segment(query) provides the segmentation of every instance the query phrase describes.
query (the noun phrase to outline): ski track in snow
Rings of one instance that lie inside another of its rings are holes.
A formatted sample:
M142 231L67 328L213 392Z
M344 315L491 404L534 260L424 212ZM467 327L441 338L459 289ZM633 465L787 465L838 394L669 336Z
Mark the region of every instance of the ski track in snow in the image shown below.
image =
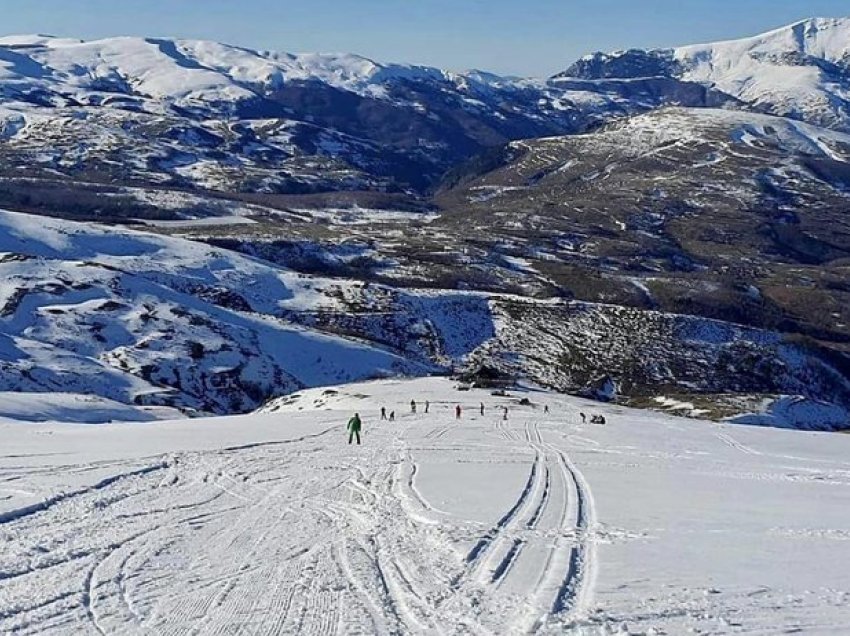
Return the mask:
M454 420L453 406L432 402L432 414L403 414L393 424L367 417L362 446L346 444L343 409L298 413L299 404L266 417L272 423L292 417L303 423L290 432L281 426L276 438L230 438L205 450L174 450L158 455L81 462L74 454L11 453L0 458L0 481L26 493L52 474L84 477L89 485L55 492L41 502L0 516L0 633L183 634L437 634L622 633L626 619L644 633L653 625L672 633L719 617L713 594L684 587L666 601L660 594L618 612L614 600L636 575L603 546L635 543L635 554L664 528L630 531L600 521L594 484L601 470L646 470L653 466L677 466L687 458L706 457L684 480L710 472L759 485L768 470L799 479L799 488L837 489L847 484L846 464L820 470L786 464L807 459L755 448L754 439L711 424L655 423L656 440L698 433L712 451L656 448L654 455L636 447L620 433L603 442L616 427L565 426L562 415L542 416L534 408L513 409L507 422L496 399L484 417L469 408L461 422ZM766 540L785 542L815 541L843 548L847 535L838 528L789 526L770 525ZM790 595L766 586L729 592L729 621L741 620L757 603L766 606ZM610 566L603 587L599 572L613 556L619 587L612 586ZM850 600L831 588L818 597L840 604ZM732 472L743 458L772 464ZM436 463L452 475L445 484ZM611 419L627 417L625 410L613 410ZM732 633L729 624L713 633ZM477 502L477 491L492 501ZM309 390L300 404L310 404Z
M487 534L479 539L467 555L468 571L464 574L473 578L480 584L497 588L509 587L512 574L518 572L520 581L513 591L527 593L526 605L510 624L510 631L521 633L538 631L546 623L541 617L559 616L564 624L588 609L592 593L595 554L587 537L588 530L595 522L592 496L588 484L563 452L543 441L538 423L528 421L522 431L512 429L503 421L496 421L496 429L503 439L524 442L534 457L526 484L514 504ZM535 573L535 581L529 589L523 571Z
M441 524L448 516L430 505L414 485L418 466L404 438L416 424L416 420L369 431L359 452L325 441L327 432L342 433L340 425L284 443L253 444L207 452L179 453L151 461L151 465L115 474L92 485L1 517L0 532L14 539L2 554L0 629L24 633L71 630L86 624L92 633L214 634L463 632L498 633L507 620L513 631L536 631L541 616L569 616L585 606L592 552L581 536L592 519L587 488L563 453L543 441L537 423L520 427L500 421L494 426L515 448L535 453L529 480L513 505L483 538L483 547L461 560ZM513 573L522 568L541 573L523 601L514 598L526 577L511 588ZM421 439L434 443L451 434L451 424L428 429Z

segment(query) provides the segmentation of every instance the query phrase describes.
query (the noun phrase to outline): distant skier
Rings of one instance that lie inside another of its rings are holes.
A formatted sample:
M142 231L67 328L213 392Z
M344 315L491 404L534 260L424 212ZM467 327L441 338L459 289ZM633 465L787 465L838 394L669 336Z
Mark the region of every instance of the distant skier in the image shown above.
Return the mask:
M461 419L462 415L462 408L460 405L456 405L456 410L455 408L456 415L456 419Z
M381 420L387 420L387 414L386 409L385 407L381 407Z
M504 406L503 409L503 420L508 420L508 411L509 411L507 406Z
M389 415L389 420L390 422L394 422L395 420L395 415L394 411L391 411Z
M480 405L480 415L483 416L484 416L485 412L485 406L483 402L481 402Z
M544 405L544 414L549 414L549 407L548 405Z
M582 412L579 413L582 421L582 424L586 424L586 415Z
M349 432L349 440L348 442L350 445L355 437L359 446L361 444L360 431L361 431L362 423L358 413L354 413L356 414L349 420L347 428Z
M428 414L429 412L430 403L427 399L425 402L425 413Z
M416 412L417 406L415 400L411 400L410 404L411 408L411 412L415 414Z

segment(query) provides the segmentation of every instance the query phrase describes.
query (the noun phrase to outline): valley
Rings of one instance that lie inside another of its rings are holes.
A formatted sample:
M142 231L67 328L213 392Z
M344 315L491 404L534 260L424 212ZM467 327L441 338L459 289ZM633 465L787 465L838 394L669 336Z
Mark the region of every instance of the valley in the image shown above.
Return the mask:
M311 386L396 374L486 374L633 405L691 404L680 414L738 418L796 427L838 429L850 426L850 315L848 207L850 144L842 96L850 90L846 20L813 19L751 39L664 51L632 51L588 56L548 80L506 78L478 71L455 73L421 66L377 63L354 55L273 54L202 41L119 38L89 42L27 35L2 38L0 206L17 211L3 216L4 336L8 341L2 384L6 390L88 392L138 408L178 408L188 414L248 412L277 395ZM793 93L771 79L776 72L794 76ZM759 95L735 86L762 77ZM92 245L66 238L83 234Z

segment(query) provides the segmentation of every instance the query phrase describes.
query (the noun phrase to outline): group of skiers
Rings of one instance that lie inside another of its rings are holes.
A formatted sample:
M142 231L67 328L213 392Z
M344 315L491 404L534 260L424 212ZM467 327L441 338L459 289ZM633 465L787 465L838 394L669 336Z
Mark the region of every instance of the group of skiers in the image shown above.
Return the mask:
M361 442L360 432L362 427L362 421L358 413L355 413L353 417L348 421L347 430L349 433L349 445L356 439L358 446ZM380 410L380 420L394 422L395 420L395 410L388 413L386 407L382 406ZM413 398L410 403L410 409L412 414L416 414L418 406L416 401ZM459 404L455 406L456 419L461 419L462 415L462 408ZM427 399L424 403L424 413L428 414L430 410L430 403ZM482 402L480 408L481 414L484 415L484 405ZM507 418L507 407L505 407L505 418Z
M349 420L347 427L349 434L349 445L356 439L358 445L362 443L360 435L362 424L359 413L355 413L353 417ZM395 410L388 413L386 407L381 407L381 420L395 422ZM598 415L591 415L590 423L606 425L606 420L604 416ZM462 419L463 412L463 408L459 403L455 407L455 418L458 420ZM416 414L418 406L416 401L413 398L410 403L410 410L412 414ZM502 408L502 420L508 420L509 408L505 404ZM480 402L479 409L480 416L484 416L486 411L484 402ZM430 409L430 403L427 399L424 403L424 413L429 413ZM587 423L587 417L585 413L581 412L579 414L583 425ZM549 414L550 410L548 405L544 405L544 414Z
M592 415L589 421L593 424L597 424L604 425L607 423L605 417L601 415ZM581 412L579 414L583 424L587 424L587 417L585 413Z

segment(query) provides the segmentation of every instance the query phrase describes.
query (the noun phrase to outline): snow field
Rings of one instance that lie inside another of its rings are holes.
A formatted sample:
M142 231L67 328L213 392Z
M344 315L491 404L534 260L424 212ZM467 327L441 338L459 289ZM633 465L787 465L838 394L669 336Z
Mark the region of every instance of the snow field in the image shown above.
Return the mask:
M846 590L846 555L850 554L850 437L687 421L537 391L496 398L485 391L457 391L448 379L428 378L408 381L383 381L304 391L269 405L265 412L236 417L109 425L0 423L0 633L312 634L387 633L761 634L792 630L808 633L843 633L850 628L850 595ZM363 446L348 446L344 426L355 410L364 418ZM606 414L608 426L582 425L578 412ZM396 411L396 422L380 422L380 406ZM465 407L460 422L453 416L456 403ZM528 397L534 406L520 406L518 397ZM417 414L410 413L409 400L418 400Z

